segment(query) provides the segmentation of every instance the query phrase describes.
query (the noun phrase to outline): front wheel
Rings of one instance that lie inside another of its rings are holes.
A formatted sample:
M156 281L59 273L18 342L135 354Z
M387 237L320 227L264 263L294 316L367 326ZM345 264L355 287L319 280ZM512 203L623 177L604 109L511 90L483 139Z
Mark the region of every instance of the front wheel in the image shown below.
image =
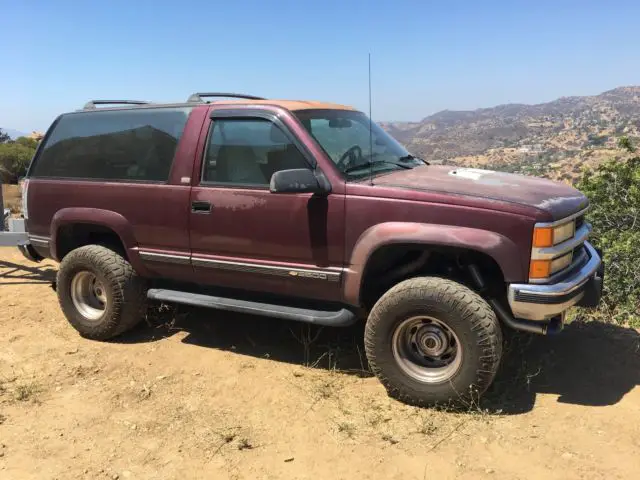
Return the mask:
M500 362L502 351L502 335L499 323L491 307L477 294L465 286L449 280L435 277L418 277L401 282L384 294L374 306L367 321L365 332L365 346L369 364L391 396L407 403L422 406L441 404L469 405L487 389L493 380Z

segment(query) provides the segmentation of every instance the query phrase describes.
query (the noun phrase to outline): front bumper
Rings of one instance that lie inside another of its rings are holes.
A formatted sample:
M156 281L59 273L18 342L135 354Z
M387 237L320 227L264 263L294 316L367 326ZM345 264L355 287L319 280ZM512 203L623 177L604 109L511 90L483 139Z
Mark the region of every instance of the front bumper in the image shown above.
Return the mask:
M514 317L534 321L545 321L562 314L572 306L594 307L599 304L601 298L604 273L604 267L600 255L591 244L585 241L584 246L587 251L589 259L585 265L565 279L553 284L510 284L508 288L508 300Z

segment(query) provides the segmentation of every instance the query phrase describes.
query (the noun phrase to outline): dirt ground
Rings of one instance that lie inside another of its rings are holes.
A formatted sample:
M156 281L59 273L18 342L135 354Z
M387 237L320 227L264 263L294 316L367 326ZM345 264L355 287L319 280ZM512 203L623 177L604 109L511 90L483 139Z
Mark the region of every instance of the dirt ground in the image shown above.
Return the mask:
M389 399L378 381L368 373L361 342L363 328L319 330L281 321L196 310L166 310L115 342L103 343L84 340L65 322L49 283L55 272L54 263L31 264L14 249L0 249L0 421L0 479L131 479L363 479L534 478L557 479L590 478L637 478L640 467L640 334L635 330L595 323L572 323L561 335L551 338L519 336L511 341L500 375L484 401L461 412L416 409Z

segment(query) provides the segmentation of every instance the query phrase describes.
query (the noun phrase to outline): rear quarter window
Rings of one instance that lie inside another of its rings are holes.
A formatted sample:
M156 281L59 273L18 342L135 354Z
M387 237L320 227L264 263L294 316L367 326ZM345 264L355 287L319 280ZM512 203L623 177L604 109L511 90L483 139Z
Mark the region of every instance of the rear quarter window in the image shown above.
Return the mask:
M191 107L166 108L157 108L82 112L63 115L48 136L31 169L30 176L38 178L69 178L163 182L167 181L177 146L191 111Z

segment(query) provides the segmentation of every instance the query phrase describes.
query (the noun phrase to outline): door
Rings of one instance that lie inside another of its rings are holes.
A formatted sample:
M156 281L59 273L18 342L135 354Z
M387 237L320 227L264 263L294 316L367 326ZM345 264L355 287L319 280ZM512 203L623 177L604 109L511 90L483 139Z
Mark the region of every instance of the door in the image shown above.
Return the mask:
M203 149L200 179L195 183L191 193L190 238L193 265L199 281L212 285L307 298L339 300L344 246L344 194L334 194L322 197L311 194L274 194L269 191L270 177L275 171L296 168L311 168L296 138L278 118L266 116L236 116L215 118L209 122L207 139Z

